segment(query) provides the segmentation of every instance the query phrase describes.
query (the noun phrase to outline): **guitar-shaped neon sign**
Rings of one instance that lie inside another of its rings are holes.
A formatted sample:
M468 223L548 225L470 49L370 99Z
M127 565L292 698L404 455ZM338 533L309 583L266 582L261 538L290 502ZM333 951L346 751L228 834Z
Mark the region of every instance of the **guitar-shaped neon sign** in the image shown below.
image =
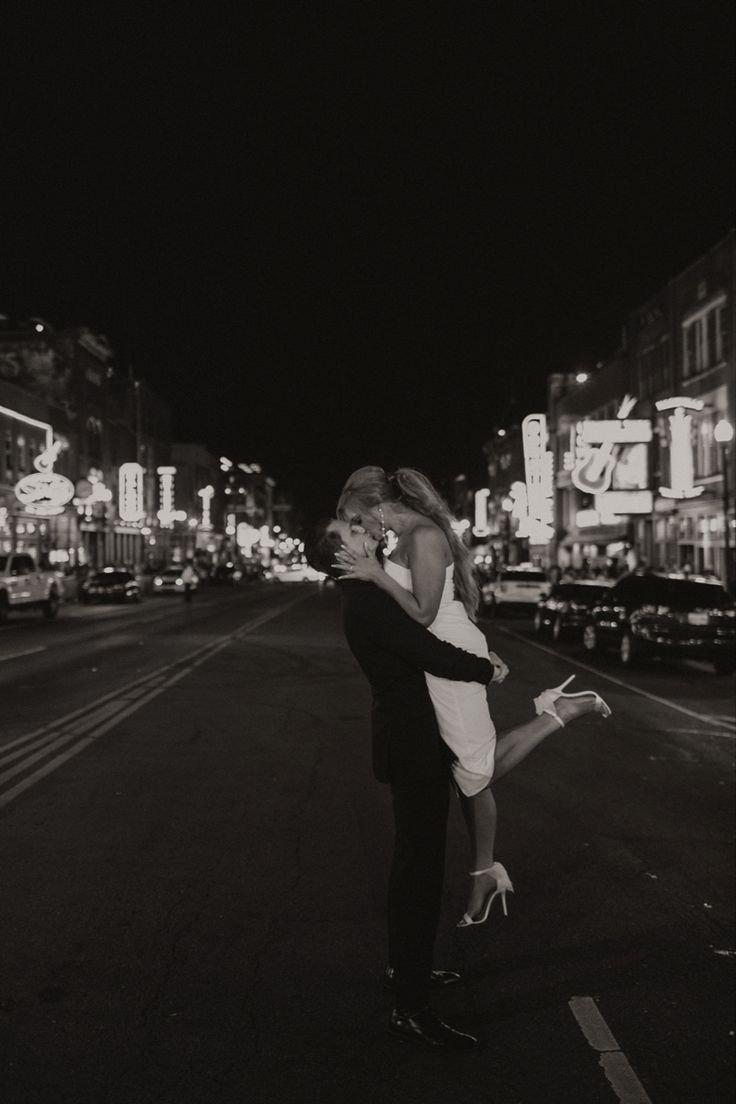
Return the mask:
M612 428L601 441L597 448L592 448L575 466L571 475L572 481L577 488L588 494L598 494L610 489L612 473L615 466L618 450L614 451L617 445L631 441L631 436L624 423L638 400L634 397L626 396L620 406L617 416L621 424L619 431L615 423L599 423L602 431L604 425ZM594 428L597 423L587 423Z

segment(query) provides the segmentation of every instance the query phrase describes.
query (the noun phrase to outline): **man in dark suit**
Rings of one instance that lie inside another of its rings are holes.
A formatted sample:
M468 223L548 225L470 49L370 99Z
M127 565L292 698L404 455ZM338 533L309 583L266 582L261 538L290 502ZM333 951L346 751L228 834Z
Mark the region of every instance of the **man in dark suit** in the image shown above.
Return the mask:
M395 1003L388 1026L391 1033L449 1050L473 1046L478 1040L443 1023L429 1005L430 987L459 979L457 974L432 970L433 949L440 914L449 798L449 770L453 754L441 739L424 672L448 679L486 684L503 676L506 670L500 660L496 671L490 662L441 641L405 614L391 597L371 583L344 579L340 583L346 641L373 689L372 756L374 776L391 787L395 823L395 843L388 890L389 982L394 983ZM375 554L376 543L364 533L355 533L349 523L332 519L317 526L307 554L311 566L338 579L334 556L342 543L360 554Z

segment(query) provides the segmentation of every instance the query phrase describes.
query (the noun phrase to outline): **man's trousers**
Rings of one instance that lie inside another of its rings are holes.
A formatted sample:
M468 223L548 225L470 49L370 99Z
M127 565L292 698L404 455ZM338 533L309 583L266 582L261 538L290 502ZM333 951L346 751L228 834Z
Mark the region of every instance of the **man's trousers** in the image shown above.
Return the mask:
M439 755L432 767L417 772L415 779L392 783L391 787L395 822L395 844L388 891L389 962L395 971L395 1005L402 1011L413 1012L428 1005L434 946L441 908L445 861L446 831L449 802L449 783L447 765Z

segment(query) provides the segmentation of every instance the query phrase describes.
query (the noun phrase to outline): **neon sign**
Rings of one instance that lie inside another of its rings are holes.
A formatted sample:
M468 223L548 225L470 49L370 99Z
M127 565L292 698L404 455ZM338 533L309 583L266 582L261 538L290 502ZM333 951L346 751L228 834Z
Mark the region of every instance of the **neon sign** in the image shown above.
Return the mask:
M119 467L119 515L122 521L132 523L140 521L145 517L144 494L144 486L143 482L144 470L138 462L126 462Z
M599 494L609 491L621 445L647 444L652 438L651 423L645 419L628 419L637 401L636 397L626 395L619 408L617 420L591 420L578 422L575 446L575 456L571 477L573 484L586 494ZM568 453L565 457L569 464Z
M554 504L553 453L546 448L548 437L545 414L530 414L525 417L521 426L526 478L526 484L515 483L510 490L514 504L512 514L520 520L516 536L527 537L532 544L544 544L553 538ZM524 487L523 495L518 487Z
M174 480L177 468L173 466L159 466L156 471L159 476L159 493L160 509L156 512L162 528L172 528L175 521L185 521L187 516L185 511L174 509Z
M475 523L472 530L473 534L478 537L488 536L490 532L488 525L488 500L490 493L488 487L475 492L474 500L475 506Z
M99 503L109 503L112 498L112 491L106 487L103 481L103 473L95 468L89 470L87 479L79 481L77 485L77 496L73 500L73 505L77 506L79 512L84 514L87 519L91 519L94 506ZM80 495L80 491L87 492Z
M211 515L211 503L215 492L213 486L208 485L198 491L198 495L202 500L202 516L201 527L205 530L212 530Z
M247 522L241 522L237 524L236 537L237 542L243 553L247 558L252 555L253 546L260 541L261 533Z
M22 477L16 484L14 489L16 497L22 504L28 513L47 517L61 514L74 495L74 486L69 479L52 471L53 467L63 443L57 440L34 458L36 472Z
M692 415L684 411L701 411L704 405L702 400L693 398L679 396L656 402L657 410L661 412L668 410L673 411L668 420L670 428L670 486L658 488L662 498L679 499L687 499L697 497L704 492L704 486L694 486L694 469L693 452L691 439Z

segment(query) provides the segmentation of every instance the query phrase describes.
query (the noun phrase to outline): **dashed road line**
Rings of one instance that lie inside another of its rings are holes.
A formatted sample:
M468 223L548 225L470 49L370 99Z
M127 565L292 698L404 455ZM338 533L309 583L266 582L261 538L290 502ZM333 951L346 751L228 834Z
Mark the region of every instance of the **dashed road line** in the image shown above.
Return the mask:
M47 646L38 646L13 653L4 655L0 655L0 662L3 662L42 652L47 650Z
M652 1104L651 1100L617 1042L601 1013L594 999L588 996L572 997L568 1004L582 1032L591 1048L599 1053L599 1063L621 1104Z
M310 596L301 594L291 601L266 611L230 633L197 649L181 659L166 665L118 690L111 693L53 723L17 739L0 749L0 765L25 755L22 761L0 774L0 784L22 773L53 751L59 750L73 740L77 742L0 795L0 808L7 806L11 801L64 764L126 718L179 681L200 665L234 641L242 638Z
M624 681L561 653L552 648L529 639L525 636L503 626L494 626L499 631L513 637L554 657L559 661L577 667L627 690L632 691L650 700L709 725L724 730L718 735L733 736L733 722L719 719L719 715L703 715Z

